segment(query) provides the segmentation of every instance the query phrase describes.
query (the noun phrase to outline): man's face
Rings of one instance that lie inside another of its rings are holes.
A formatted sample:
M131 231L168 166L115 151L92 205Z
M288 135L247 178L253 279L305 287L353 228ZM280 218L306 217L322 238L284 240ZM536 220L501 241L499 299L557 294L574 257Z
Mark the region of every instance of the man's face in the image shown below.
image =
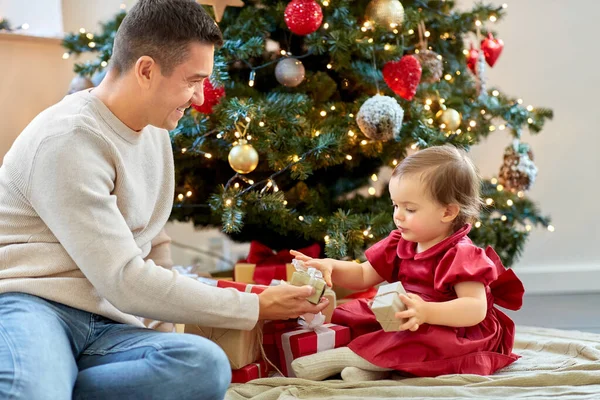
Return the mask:
M204 102L203 89L204 81L212 74L214 54L214 45L204 43L194 42L189 45L189 55L183 63L175 67L170 76L165 76L158 74L157 79L151 90L152 105L149 111L149 124L172 131L177 126L186 109L192 104L200 105Z

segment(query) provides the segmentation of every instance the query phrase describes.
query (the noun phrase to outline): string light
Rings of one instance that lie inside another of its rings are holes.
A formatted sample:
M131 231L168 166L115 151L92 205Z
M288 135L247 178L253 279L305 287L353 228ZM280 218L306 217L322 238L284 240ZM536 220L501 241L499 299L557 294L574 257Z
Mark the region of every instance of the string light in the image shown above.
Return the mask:
M248 141L252 139L252 136L248 134L246 137L246 138Z
M298 218L300 221L304 221L304 217L303 216L299 216Z
M332 64L330 63L327 64L327 69L332 69Z
M109 64L105 61L102 61L100 65L102 66L100 67L105 67Z
M324 117L327 115L327 112L323 110L323 111L320 112L320 114L323 118Z
M250 73L248 85L251 87L253 87L255 83L255 70L252 70Z
M384 46L384 50L389 51L391 47L390 44L385 44Z
M251 185L255 184L254 183L254 181L250 179L249 181L248 179L248 183Z
M324 4L322 5L326 7L329 6L329 1L325 0L325 2L324 0L322 4Z
M432 100L430 99L426 99L425 103L428 105L431 105L432 104Z
M324 238L325 243L328 243L330 241L330 237L327 235L325 235Z
M503 185L499 184L499 186L498 184L496 188L498 191L502 191L504 189Z
M83 34L87 33L86 32L85 28L81 27L83 28L80 28L79 32Z
M120 5L120 9L125 10L127 6L125 5L127 4L123 3L121 4Z
M193 192L192 194L192 191L188 191L186 194L186 198L187 196L188 198L192 196Z
M425 37L430 37L431 33L428 31L427 30L424 34Z
M185 154L187 152L187 148L182 148L181 151L182 154Z
M178 196L178 200L181 201L184 199L184 195L183 194L179 194Z
M292 157L292 161L294 162L298 162L300 159L301 158L297 155L295 155Z
M493 178L489 181L493 184L496 185L498 181L497 178Z
M320 131L317 130L314 134L315 137L318 137L320 135Z
M417 143L413 143L411 146L411 147L412 150L416 150L418 148L418 144Z
M486 200L486 204L488 205L492 205L493 203L493 199L491 198L487 198Z
M330 108L333 112L336 108L333 104Z
M489 130L490 132L494 132L496 129L497 128L493 125L491 125L490 127L489 125Z
M325 23L323 26L324 29L328 29L329 27L329 23Z
M532 226L528 224L529 225L526 225L525 229L527 230L525 231L529 231L528 232L532 230Z
M476 26L480 27L482 24L480 20L476 20L475 22Z
M414 30L412 29L411 28L408 32L408 34L412 35L413 33L414 35Z
M534 124L532 123L534 122L532 118L528 118L527 122L530 124Z
M234 188L237 189L241 186L240 185L237 181L234 185Z
M351 130L348 131L348 136L353 137L355 136L355 133Z
M375 182L379 181L378 180L378 178L376 174L374 174L371 176L371 180Z
M532 105L528 105L526 109L530 112L533 111L534 107Z
M550 225L547 227L548 231L553 232L555 231L555 227L552 225Z
M218 133L216 137L219 139L221 139L223 137L223 133Z
M499 96L499 91L497 90L493 90L492 93L493 96L495 97Z
M478 228L480 228L482 224L480 223L482 222L478 221L475 223L475 227Z
M359 143L362 145L363 145L363 146L368 144L368 141L367 140L363 140Z
M92 41L93 42L91 42L87 45L91 48L95 48L96 47L96 43Z
M508 4L504 3L503 5L502 3L502 8L505 9L508 7Z
M265 123L261 121L260 120L259 125L260 127L264 127L265 125Z
M501 131L505 129L507 127L503 124L501 124L498 128L500 129L498 130L502 130Z
M364 236L368 236L370 233L370 228L368 229L363 231L363 234Z
M428 111L432 108L428 105L425 105L424 108L424 109Z
M208 153L205 153L204 156L208 159L212 158L212 154Z
M476 121L472 120L469 122L470 127L475 127L476 125Z
M506 221L507 220L507 216L506 215L502 215L500 219L503 221Z
M376 194L376 189L374 187L371 187L368 189L368 193L373 196Z
M524 197L524 193L523 191L519 191L517 194L517 195L519 198L523 198Z
M226 207L227 206L231 206L232 202L232 201L231 199L227 199L225 202Z
M285 201L284 199L283 204L285 207L288 203L288 201L286 200Z
M394 159L392 162L392 163L394 166L398 165L398 160Z
M513 200L509 199L507 201L507 205L510 206L512 206L514 204Z
M453 77L449 74L447 74L443 77L448 81L450 81L452 78Z
M495 15L491 15L489 18L489 19L491 22L495 22L497 21L497 17Z
M523 100L519 98L517 101L517 102L520 106L523 102Z
M346 155L346 159L350 161L351 160L354 158L350 155Z
M70 58L70 53L66 52L64 54L63 52L62 58L65 60Z
M86 36L88 39L92 40L94 37L93 33L87 33Z

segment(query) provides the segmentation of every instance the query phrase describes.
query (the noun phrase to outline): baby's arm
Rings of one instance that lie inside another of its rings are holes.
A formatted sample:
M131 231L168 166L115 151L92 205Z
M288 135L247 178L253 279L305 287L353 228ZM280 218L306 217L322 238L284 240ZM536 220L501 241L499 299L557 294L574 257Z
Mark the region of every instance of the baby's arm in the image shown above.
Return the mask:
M323 259L314 259L294 250L290 253L310 267L313 267L321 271L326 282L331 287L333 282L350 290L363 290L381 282L384 280L375 270L368 261L361 264L351 261L342 261L329 258Z
M454 288L459 298L444 302L426 302L415 294L400 295L401 300L407 306L407 310L396 313L396 318L400 319L408 318L408 321L401 326L401 330L415 330L423 323L448 326L453 327L467 327L476 325L484 319L487 313L487 301L485 288L483 284L479 282L462 282L455 285Z

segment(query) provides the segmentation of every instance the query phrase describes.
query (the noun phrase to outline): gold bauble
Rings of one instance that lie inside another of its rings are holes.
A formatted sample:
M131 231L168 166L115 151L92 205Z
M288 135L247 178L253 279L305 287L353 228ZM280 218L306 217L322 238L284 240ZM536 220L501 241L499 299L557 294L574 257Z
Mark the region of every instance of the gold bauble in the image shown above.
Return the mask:
M401 26L404 20L404 9L400 1L396 0L372 0L368 5L366 9L366 19L373 22L376 24L391 30L398 28Z
M445 129L451 131L455 131L460 125L462 120L461 116L459 112L451 108L447 108L446 110L440 110L437 115L441 123L445 124Z
M252 145L242 140L240 143L232 148L228 156L228 160L232 169L241 174L247 174L253 171L257 166L259 162L259 155Z

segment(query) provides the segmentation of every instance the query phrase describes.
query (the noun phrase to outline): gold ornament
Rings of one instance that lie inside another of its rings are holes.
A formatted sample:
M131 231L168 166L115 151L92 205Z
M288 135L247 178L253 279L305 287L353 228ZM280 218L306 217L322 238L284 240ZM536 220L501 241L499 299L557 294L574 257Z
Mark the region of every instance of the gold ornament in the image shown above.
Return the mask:
M439 111L436 115L439 119L441 123L445 124L445 129L451 131L455 131L460 125L462 120L461 116L459 112L451 108L447 108L447 109Z
M252 145L248 144L246 140L240 140L238 145L234 146L231 150L228 156L228 160L232 169L241 174L247 174L253 171L257 167L259 160L259 155Z
M366 9L366 16L367 20L371 21L390 30L398 28L401 26L404 20L404 9L400 1L396 0L372 0L368 5Z
M226 6L239 7L243 7L244 5L243 1L239 0L196 0L199 4L212 6L214 11L215 17L216 22L220 22L224 13Z

